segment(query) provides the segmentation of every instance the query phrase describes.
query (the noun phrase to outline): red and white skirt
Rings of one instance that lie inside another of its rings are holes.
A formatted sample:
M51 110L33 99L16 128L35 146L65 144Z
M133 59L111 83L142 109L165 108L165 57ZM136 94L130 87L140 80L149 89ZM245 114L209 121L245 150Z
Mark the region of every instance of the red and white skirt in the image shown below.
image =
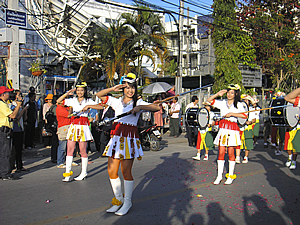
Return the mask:
M142 159L143 153L141 145L141 141L139 139L139 134L137 126L115 122L113 125L111 132L111 138L104 151L103 156L108 156L113 158L122 160L125 159L131 159L137 157L140 161L141 157Z
M87 117L72 117L70 126L68 130L67 136L67 140L79 142L82 142L94 140L90 130L89 125L89 121Z
M214 144L220 146L224 146L228 147L233 146L240 146L241 144L240 129L237 123L226 120L221 120L219 123L219 130L217 135L214 141Z

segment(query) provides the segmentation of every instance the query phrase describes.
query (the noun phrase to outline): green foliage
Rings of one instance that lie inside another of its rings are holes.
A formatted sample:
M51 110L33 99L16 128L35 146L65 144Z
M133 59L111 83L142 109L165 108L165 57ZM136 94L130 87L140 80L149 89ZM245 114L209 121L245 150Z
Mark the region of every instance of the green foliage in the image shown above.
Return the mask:
M41 60L37 59L35 60L30 64L31 66L28 70L32 72L41 71L43 71L44 74L45 72L46 74L47 70L41 68L42 66Z
M236 15L236 5L234 0L215 0L213 6L214 10L213 15L214 20L213 25L213 29L212 38L215 50L216 59L215 63L215 67L214 76L215 81L213 89L216 92L225 88L231 83L235 84L239 84L243 89L241 72L238 68L238 64L243 64L247 65L251 67L255 66L254 62L255 56L255 50L251 44L252 39L246 32L242 31L237 24Z
M165 70L166 75L175 76L177 72L178 68L178 66L177 61L176 63L174 58L173 60L170 60L172 61L166 63Z
M297 26L297 22L300 15L300 7L296 1L292 0L278 1L280 0L267 0L263 1L253 0L248 0L242 7L239 16L240 25L242 26L252 34L253 38L253 45L256 50L256 60L259 65L261 65L265 74L270 75L273 81L273 87L286 89L290 89L293 82L293 80L299 80L300 71L299 67L300 57L298 54L300 49L299 34L299 29Z

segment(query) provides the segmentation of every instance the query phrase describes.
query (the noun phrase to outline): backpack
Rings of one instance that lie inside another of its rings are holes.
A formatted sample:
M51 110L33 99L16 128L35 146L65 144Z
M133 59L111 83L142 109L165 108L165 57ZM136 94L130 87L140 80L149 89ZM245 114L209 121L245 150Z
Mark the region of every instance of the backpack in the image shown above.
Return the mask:
M55 111L56 109L56 105L52 105L48 111L46 112L45 117L47 121L47 125L46 123L45 126L46 131L50 132L54 132L56 133L58 125Z

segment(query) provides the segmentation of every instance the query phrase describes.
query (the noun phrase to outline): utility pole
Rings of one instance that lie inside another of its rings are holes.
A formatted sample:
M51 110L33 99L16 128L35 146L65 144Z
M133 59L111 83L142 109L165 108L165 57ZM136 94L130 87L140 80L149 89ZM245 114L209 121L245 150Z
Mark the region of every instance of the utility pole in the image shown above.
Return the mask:
M183 0L180 0L180 8L179 13L180 11L179 20L179 27L180 39L179 37L180 43L179 42L180 47L179 56L179 60L178 64L179 66L179 70L175 81L175 85L176 89L175 90L176 94L180 94L182 91L182 58L183 40L183 24L184 4Z
M211 31L209 28L208 39L208 62L209 70L209 74L212 75L211 72L211 46L212 42L211 37Z
M186 63L188 68L187 69L187 76L191 76L191 69L190 54L190 37L189 30L190 32L189 16L189 6L187 9L187 26L186 24L187 30L187 34L186 38L187 42L187 53L186 57L187 63Z
M8 61L7 80L12 80L13 88L16 89L20 89L19 68L19 27L14 25L11 26L12 34L12 41L10 45L9 46L9 56ZM8 3L8 9L14 10L18 11L18 0L9 0Z

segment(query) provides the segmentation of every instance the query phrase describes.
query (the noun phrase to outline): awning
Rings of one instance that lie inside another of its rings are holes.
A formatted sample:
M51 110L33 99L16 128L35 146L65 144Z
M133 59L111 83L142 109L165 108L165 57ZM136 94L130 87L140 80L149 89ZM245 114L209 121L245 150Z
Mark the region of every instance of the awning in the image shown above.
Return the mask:
M64 81L70 81L74 82L76 80L76 76L68 76L52 75L44 75L45 80L49 80Z
M152 72L146 68L142 68L142 73L143 77L154 78L156 78L159 77Z

